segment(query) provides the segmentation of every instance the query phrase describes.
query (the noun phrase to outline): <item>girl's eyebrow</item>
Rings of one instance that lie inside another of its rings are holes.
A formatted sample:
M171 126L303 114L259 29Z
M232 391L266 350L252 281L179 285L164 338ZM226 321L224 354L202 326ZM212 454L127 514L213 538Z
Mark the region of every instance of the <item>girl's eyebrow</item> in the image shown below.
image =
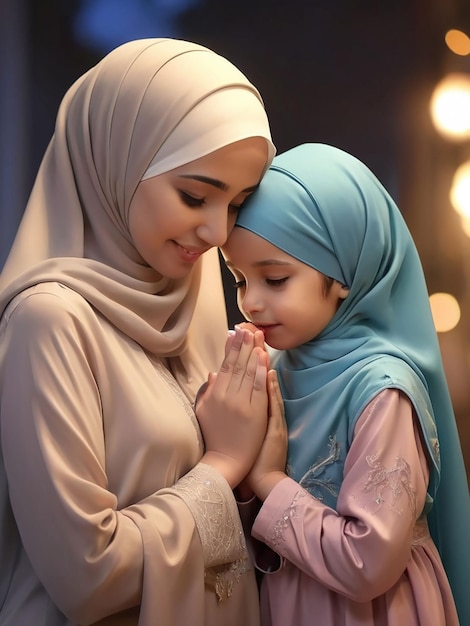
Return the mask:
M220 180L205 176L201 175L193 175L189 174L187 175L181 174L180 177L183 178L191 179L211 185L223 191L228 191L229 186ZM258 188L259 184L257 184L250 187L243 189L241 193L249 193L253 192Z

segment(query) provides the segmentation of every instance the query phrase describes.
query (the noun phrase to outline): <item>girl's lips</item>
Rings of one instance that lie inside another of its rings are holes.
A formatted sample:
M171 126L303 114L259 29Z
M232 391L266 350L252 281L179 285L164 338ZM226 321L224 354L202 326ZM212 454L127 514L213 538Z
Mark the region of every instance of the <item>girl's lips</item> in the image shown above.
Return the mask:
M279 324L275 323L271 324L255 324L259 330L263 331L264 332L268 331L271 329L279 326Z

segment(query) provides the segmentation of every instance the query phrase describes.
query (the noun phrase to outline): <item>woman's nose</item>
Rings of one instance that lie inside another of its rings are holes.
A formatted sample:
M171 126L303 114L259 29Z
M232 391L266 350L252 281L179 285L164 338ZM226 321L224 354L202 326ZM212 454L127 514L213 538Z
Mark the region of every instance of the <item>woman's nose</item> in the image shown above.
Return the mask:
M228 235L228 207L224 207L216 210L209 211L204 215L204 219L197 229L197 234L200 239L212 246L220 247L226 242Z

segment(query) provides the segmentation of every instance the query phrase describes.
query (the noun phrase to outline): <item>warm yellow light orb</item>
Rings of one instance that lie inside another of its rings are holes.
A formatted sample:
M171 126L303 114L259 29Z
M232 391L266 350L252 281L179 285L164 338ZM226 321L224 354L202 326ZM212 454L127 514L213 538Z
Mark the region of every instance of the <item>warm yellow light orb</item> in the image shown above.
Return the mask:
M470 219L470 161L467 161L458 167L453 177L450 193L450 199L453 207L463 218Z
M452 29L447 32L445 36L445 41L450 50L456 54L461 56L465 56L470 54L470 38L462 30Z
M434 324L437 332L439 333L448 332L457 326L461 316L460 307L455 297L448 293L436 292L429 297Z
M447 138L459 140L465 140L470 138L470 75L455 73L451 73L441 80L436 87L433 93L430 105L432 120L437 130Z

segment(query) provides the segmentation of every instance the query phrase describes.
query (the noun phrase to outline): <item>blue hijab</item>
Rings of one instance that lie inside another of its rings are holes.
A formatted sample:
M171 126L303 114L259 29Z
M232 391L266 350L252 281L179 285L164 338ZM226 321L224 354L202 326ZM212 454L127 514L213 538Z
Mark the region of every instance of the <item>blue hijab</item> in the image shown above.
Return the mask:
M348 287L349 294L328 326L310 342L280 353L276 365L284 398L289 432L288 470L291 476L330 506L335 507L345 458L352 440L356 420L373 397L386 388L399 388L410 398L418 416L431 463L431 474L425 513L452 587L462 624L470 624L470 604L468 600L468 569L470 565L470 501L464 464L455 419L443 368L423 271L413 240L398 208L384 187L363 163L341 150L322 144L303 144L276 157L257 191L240 212L236 225L252 231L288 254Z

